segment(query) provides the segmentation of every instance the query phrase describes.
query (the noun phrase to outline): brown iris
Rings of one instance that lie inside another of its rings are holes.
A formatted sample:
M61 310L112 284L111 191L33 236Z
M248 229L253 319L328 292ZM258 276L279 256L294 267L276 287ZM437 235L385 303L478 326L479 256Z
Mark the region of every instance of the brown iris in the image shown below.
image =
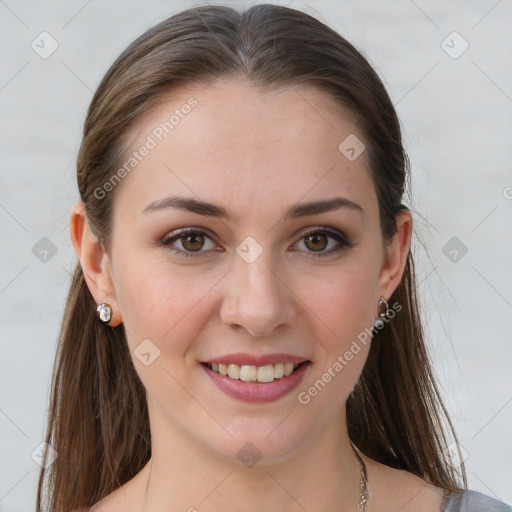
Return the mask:
M198 233L196 234L192 233L182 237L182 244L185 249L191 251L196 251L201 249L204 244L204 236Z
M323 234L312 234L304 237L305 242L306 246L314 251L322 251L327 245L327 236ZM313 246L308 245L309 242L312 242Z

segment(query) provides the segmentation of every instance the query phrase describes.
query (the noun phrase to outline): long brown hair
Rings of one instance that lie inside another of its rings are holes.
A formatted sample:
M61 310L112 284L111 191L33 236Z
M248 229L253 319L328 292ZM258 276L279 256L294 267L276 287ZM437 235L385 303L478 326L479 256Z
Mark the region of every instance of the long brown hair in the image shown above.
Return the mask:
M103 197L96 192L122 164L127 134L141 114L175 88L192 83L207 83L219 77L245 77L264 90L288 85L309 84L318 88L354 114L365 139L372 175L377 192L382 238L387 244L396 232L396 218L410 173L408 159L402 145L400 123L381 80L361 53L340 35L316 19L297 10L263 3L241 12L229 7L209 6L188 9L156 25L133 42L111 66L96 91L88 111L77 161L77 186L92 229L109 254L112 225L112 209L116 188ZM133 366L122 325L113 328L101 325L96 316L96 305L85 282L81 267L77 262L65 310L55 362L49 409L46 442L59 454L45 470L49 454L45 453L37 493L37 511L43 510L43 501L52 512L69 512L75 508L91 506L138 474L151 456L150 432L145 390ZM404 469L451 493L467 488L464 464L455 467L444 454L451 440L458 449L457 438L440 395L426 349L417 300L413 256L409 250L403 278L389 301L403 306L401 312L374 335L369 355L361 376L347 402L348 431L352 440L365 455L388 466Z

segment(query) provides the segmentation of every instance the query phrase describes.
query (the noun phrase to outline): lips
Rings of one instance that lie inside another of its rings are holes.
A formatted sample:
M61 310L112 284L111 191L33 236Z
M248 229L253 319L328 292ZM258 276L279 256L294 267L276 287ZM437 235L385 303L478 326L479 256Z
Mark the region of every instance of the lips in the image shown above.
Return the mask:
M303 358L286 354L277 354L261 356L253 356L246 354L231 354L200 363L206 374L219 389L232 398L248 402L269 402L277 399L287 394L299 385L312 362Z

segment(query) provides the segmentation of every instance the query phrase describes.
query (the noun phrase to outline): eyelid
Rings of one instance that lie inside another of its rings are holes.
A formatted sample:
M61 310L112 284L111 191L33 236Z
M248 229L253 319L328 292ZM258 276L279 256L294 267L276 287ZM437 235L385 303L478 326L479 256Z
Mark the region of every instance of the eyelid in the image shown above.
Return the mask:
M195 256L209 251L185 251L171 246L173 243L179 240L187 235L192 234L203 235L211 240L216 243L213 236L211 234L208 229L201 227L196 227L192 226L180 229L179 229L163 237L158 243L160 245L166 247L173 252L187 256Z
M305 237L317 234L324 234L337 242L337 247L331 249L327 251L313 252L315 251L305 251L309 255L306 257L321 258L328 258L329 256L336 255L347 249L355 247L357 244L349 240L349 238L342 232L326 226L315 227L301 234L299 239L296 244L302 241Z
M346 234L339 230L332 228L327 227L329 226L322 226L320 227L314 227L304 232L299 236L302 238L306 236L319 233L323 233L328 235L345 243L348 245L353 246L356 244L351 242Z

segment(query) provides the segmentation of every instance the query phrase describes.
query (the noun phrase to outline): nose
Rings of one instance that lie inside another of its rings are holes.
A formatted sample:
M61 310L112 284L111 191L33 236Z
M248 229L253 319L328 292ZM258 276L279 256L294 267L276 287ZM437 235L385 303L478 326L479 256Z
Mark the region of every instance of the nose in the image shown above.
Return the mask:
M254 261L250 264L238 257L225 282L226 292L222 303L220 315L223 323L237 330L245 329L254 337L270 336L280 328L292 325L296 319L297 311L293 292L286 282L282 272L273 268L270 259L264 256L265 251Z

